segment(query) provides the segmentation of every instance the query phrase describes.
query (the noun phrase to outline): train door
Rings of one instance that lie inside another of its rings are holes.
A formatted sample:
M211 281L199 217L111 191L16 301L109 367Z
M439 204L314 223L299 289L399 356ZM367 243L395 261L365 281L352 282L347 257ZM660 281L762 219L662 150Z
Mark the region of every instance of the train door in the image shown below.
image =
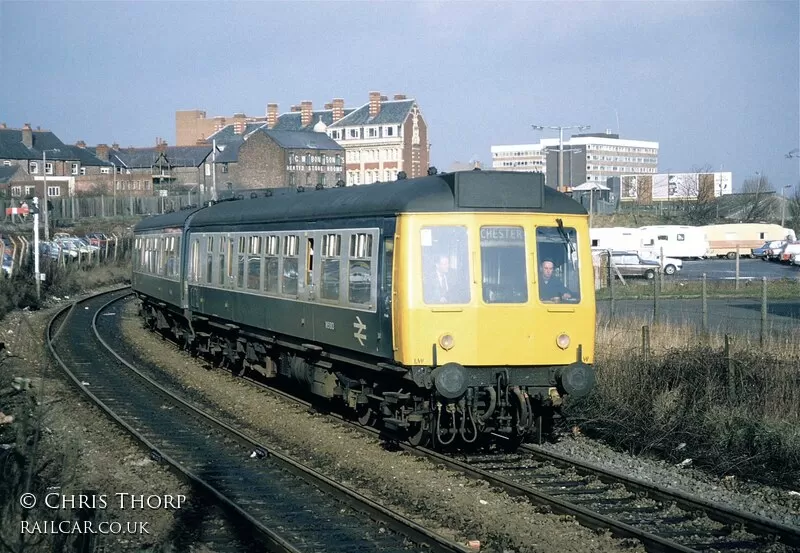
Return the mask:
M200 252L201 238L196 236L191 236L187 273L184 279L184 296L188 300L188 309L195 310L199 309L199 304L198 287L201 271L201 261Z
M315 236L307 233L303 237L302 249L301 254L303 258L300 278L302 287L298 290L303 319L301 327L303 336L310 339L314 337L314 307L316 300L319 286L318 267L318 262L315 247Z

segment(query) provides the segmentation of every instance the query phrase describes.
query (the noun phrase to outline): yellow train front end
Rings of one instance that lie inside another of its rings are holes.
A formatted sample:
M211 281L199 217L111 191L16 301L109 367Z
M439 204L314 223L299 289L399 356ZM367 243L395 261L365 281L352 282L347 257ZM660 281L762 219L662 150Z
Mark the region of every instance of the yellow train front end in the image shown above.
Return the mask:
M430 436L443 446L459 438L470 443L482 435L494 433L506 436L515 445L535 433L540 438L565 396L583 396L594 385L595 294L587 215L562 213L484 212L408 213L397 218L393 288L393 339L395 360L428 377L433 397L418 406L416 432L419 440Z

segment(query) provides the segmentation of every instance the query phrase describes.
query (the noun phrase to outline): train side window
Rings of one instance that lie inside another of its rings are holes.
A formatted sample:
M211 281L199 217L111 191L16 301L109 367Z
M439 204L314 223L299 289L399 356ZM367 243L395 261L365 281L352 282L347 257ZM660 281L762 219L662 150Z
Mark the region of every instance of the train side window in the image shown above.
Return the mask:
M420 233L422 252L422 263L423 299L426 304L463 304L471 302L468 235L466 226L433 226L421 228Z
M205 279L206 283L211 284L212 282L213 267L214 247L214 236L208 236L207 239L206 265L206 272Z
M283 251L282 262L283 260L281 291L284 295L297 295L298 291L298 273L299 265L298 261L299 243L299 236L295 235L288 235L283 237Z
M371 271L373 250L372 235L365 233L357 233L351 235L350 239L348 275L348 303L366 305L370 303L372 287Z
M245 288L246 258L246 246L247 238L244 236L238 236L238 247L237 251L238 255L237 272L237 287L241 289Z
M340 261L341 251L341 236L337 234L325 234L322 238L321 280L320 293L320 298L324 300L334 301L338 301L340 296L340 269L341 265Z
M565 302L576 303L580 301L580 280L579 276L580 262L578 248L577 233L575 229L561 225L549 227L538 227L536 231L537 253L539 268L539 296L541 302Z
M305 264L306 282L306 286L311 286L313 283L313 271L314 249L314 238L307 238L306 257Z
M227 245L227 281L229 284L233 284L234 272L234 242L232 238L228 238L226 243Z
M247 288L250 290L261 290L261 269L262 241L262 237L258 236L251 236L249 239L248 250L247 273Z
M198 282L199 280L200 259L199 254L200 249L199 246L200 242L199 238L194 238L192 242L189 272L191 282Z
M481 265L483 301L487 303L526 303L528 299L525 234L523 227L513 226L482 226L480 231Z
M225 285L225 277L227 272L226 265L227 241L228 243L229 239L225 237L220 237L219 241L218 276L218 285Z
M279 267L279 237L273 235L267 237L266 244L265 291L271 293L279 293L279 278L280 274Z

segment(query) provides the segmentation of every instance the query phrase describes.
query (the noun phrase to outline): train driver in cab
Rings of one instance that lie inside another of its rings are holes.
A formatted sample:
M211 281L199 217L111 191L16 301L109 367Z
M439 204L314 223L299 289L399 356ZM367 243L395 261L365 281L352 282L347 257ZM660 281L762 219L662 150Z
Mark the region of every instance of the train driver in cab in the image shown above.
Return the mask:
M429 304L446 303L465 303L469 302L469 292L465 288L460 274L450 270L450 259L448 255L444 254L434 256L434 267L426 276L424 283L424 301Z
M550 302L558 302L572 299L572 294L563 284L560 279L553 276L554 268L554 264L552 260L546 259L541 263L541 272L539 282L540 297L541 301Z

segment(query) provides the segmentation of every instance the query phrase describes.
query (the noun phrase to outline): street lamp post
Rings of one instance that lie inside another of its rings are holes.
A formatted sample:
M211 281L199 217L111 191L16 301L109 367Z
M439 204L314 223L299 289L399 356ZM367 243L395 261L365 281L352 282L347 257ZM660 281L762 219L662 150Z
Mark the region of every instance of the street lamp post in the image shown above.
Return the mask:
M44 214L43 218L45 237L45 241L49 242L49 232L48 209L49 202L48 199L48 193L46 177L46 153L47 149L42 151L43 161L42 167L43 175L43 193L44 203L43 201ZM36 276L38 280L38 273ZM37 226L38 224L38 218L37 220Z
M559 126L549 126L531 125L534 130L543 130L547 129L559 131L559 160L558 183L557 190L563 192L563 130L576 129L580 131L591 129L589 125Z
M785 209L786 205L785 198L785 191L793 186L791 184L787 184L782 187L781 194L782 211L781 220L781 227L783 228L785 225Z

